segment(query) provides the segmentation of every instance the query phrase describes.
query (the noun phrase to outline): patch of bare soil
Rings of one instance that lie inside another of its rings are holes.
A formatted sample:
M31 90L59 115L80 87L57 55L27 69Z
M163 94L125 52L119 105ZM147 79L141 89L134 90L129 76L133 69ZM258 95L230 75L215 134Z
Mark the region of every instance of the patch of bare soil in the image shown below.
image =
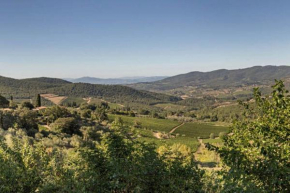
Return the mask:
M53 94L41 94L41 98L42 97L48 100L49 100L55 104L60 105L58 104L62 104L60 103L68 97L64 96L60 96Z
M91 99L93 98L90 97L88 98L83 98L83 100L87 101L87 104L90 104L91 103Z

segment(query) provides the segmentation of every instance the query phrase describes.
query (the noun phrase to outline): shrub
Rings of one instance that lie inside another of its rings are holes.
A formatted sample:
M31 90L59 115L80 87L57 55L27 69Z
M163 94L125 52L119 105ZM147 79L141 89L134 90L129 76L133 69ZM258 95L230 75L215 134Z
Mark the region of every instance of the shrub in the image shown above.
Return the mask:
M25 108L30 109L30 110L34 108L33 104L29 102L25 101L21 103L21 107L22 109Z
M5 108L9 106L9 101L4 97L0 95L0 108Z
M59 133L64 133L72 135L73 134L80 134L79 125L75 118L69 117L67 118L60 118L55 121L52 125L51 127L54 132Z
M219 134L219 138L222 139L224 139L225 135L226 137L226 132L220 132Z

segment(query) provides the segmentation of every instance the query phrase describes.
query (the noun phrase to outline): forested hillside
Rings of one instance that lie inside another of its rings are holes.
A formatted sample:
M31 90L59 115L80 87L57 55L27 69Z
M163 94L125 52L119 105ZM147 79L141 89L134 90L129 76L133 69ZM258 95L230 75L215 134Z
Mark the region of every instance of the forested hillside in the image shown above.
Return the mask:
M290 66L256 66L250 68L231 70L222 69L214 71L208 72L200 72L196 71L171 77L158 81L151 83L142 83L131 85L134 88L146 90L167 90L174 89L182 87L190 86L210 88L217 89L226 88L235 86L254 85L262 85L267 84L274 81L274 79L281 79L290 77Z
M118 85L97 85L81 83L72 83L60 79L48 78L40 78L24 79L20 80L9 78L4 77L0 77L0 93L4 96L8 97L13 96L16 98L24 98L28 99L38 94L43 94L47 93L61 95L61 96L84 97L97 97L104 98L107 100L112 100L118 102L134 102L148 104L152 104L160 102L175 102L181 99L178 98L162 94L153 93L146 91L140 91L129 87Z

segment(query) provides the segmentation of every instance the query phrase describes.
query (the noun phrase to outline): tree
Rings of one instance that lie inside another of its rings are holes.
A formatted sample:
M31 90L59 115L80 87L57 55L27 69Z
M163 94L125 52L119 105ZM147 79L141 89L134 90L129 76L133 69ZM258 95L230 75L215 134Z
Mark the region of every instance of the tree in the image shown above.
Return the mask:
M55 106L45 109L45 111L43 113L44 117L45 115L48 123L52 123L53 122L59 118L63 118L72 116L70 112L66 109L68 108L61 107L56 105Z
M250 108L248 104L243 104L246 109L243 119L234 122L229 134L223 138L224 146L219 148L206 144L209 149L217 151L220 155L225 166L222 174L222 182L218 182L221 186L222 192L289 192L290 188L290 137L290 99L282 81L276 81L271 96L266 97L262 97L261 93L258 88L254 90L254 94L256 105L256 109Z
M4 122L3 117L3 113L4 112L0 111L0 129L4 129Z
M53 131L57 133L64 133L72 135L73 134L80 134L80 127L76 119L72 117L67 117L69 118L58 118L51 126Z
M41 97L39 93L36 98L36 105L34 106L38 107L41 107Z
M18 127L24 129L26 129L29 136L34 136L38 131L37 116L37 112L26 109L23 109L16 112L17 119L16 122Z
M30 110L34 108L33 104L29 102L25 101L21 103L21 108L23 108L21 109L26 108Z
M95 117L98 122L98 123L102 123L103 121L108 120L108 117L106 113L105 109L101 108L97 108L97 110L95 112Z
M4 97L0 95L0 108L5 108L9 106L9 101Z

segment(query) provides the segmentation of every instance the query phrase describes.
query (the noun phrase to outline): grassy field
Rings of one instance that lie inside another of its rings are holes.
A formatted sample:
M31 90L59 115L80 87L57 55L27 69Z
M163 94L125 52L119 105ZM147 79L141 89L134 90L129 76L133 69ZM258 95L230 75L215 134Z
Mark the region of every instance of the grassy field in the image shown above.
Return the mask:
M203 139L203 143L217 144L221 144L222 142L223 141L219 138L215 139Z
M81 98L77 97L69 97L67 98L60 103L65 104L71 103L71 105L74 101L77 105L79 105L86 102L86 101Z
M109 115L110 122L114 121L116 117L121 117L125 125L133 126L135 121L139 121L141 123L142 129L136 129L136 132L141 136L138 140L150 143L154 143L158 146L165 145L172 145L175 143L179 143L184 144L188 146L195 152L200 144L197 139L197 137L205 138L209 138L210 133L214 133L217 137L220 132L224 132L228 130L228 127L224 126L216 126L212 124L202 123L186 123L180 127L175 130L174 134L181 134L174 138L164 139L158 139L154 137L152 131L156 131L168 133L174 128L181 123L173 120L164 119L160 119L141 117L132 117L117 115ZM206 143L218 143L222 141L219 139L209 139L204 141Z
M185 108L185 106L178 105L167 103L163 104L157 104L154 106L162 108L166 110L173 111L184 110Z
M107 101L97 98L91 98L90 103L91 104L97 104L97 105L102 103L100 102L108 102L108 104L110 107L110 108L114 109L123 107L121 104L113 103Z
M169 132L175 127L181 124L180 122L172 120L166 119L160 119L141 117L143 118L136 117L132 117L117 115L109 115L109 119L110 121L114 121L116 117L121 117L125 124L132 126L133 125L135 121L139 121L141 124L143 128L145 128L156 131L163 131L168 133Z
M216 137L221 132L227 132L228 130L228 128L224 126L215 126L211 124L201 123L185 123L184 125L180 127L174 132L175 134L178 133L181 135L186 135L184 136L189 137L198 138L196 137L205 138L209 138L210 133L214 133Z
M181 124L180 123L180 122L164 119L159 119L140 117L132 117L117 115L109 115L109 120L112 121L117 117L121 117L124 122L124 124L131 126L133 125L136 120L140 122L141 122L142 128L143 129L135 129L136 133L138 133L141 137L137 140L142 141L148 143L155 143L157 147L164 145L168 145L170 146L174 144L174 143L178 143L186 145L191 148L192 151L195 152L200 144L196 138L188 137L183 137L181 136L173 138L165 139L157 139L157 138L153 136L153 134L152 130L155 131L166 132L166 133L170 132L173 128Z

